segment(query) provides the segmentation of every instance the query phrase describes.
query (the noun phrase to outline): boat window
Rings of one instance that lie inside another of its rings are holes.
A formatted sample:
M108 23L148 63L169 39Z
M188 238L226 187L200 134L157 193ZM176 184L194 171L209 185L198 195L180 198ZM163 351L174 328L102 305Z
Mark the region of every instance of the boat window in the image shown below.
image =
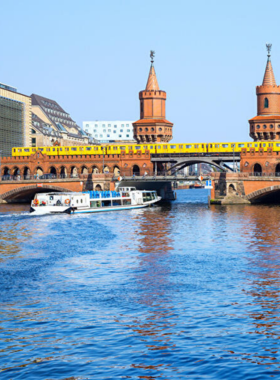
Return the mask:
M121 205L121 200L115 199L113 201L113 206L117 206Z
M105 201L106 200L102 201L102 206L105 207L111 206L111 200L107 200Z
M131 199L124 199L123 201L123 205L131 205Z
M90 207L92 208L101 207L101 202L99 201L90 201Z
M80 203L83 203L83 199L82 200L81 198Z
M190 145L186 145L186 149L191 149L192 146Z
M77 198L76 203L78 203L78 199Z

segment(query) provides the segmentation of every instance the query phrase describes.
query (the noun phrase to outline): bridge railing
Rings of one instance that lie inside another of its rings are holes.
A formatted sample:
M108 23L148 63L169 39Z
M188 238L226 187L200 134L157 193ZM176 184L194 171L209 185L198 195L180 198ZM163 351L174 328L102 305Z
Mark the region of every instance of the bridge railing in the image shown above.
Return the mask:
M253 177L280 177L280 172L253 172L248 174L250 175L248 176Z

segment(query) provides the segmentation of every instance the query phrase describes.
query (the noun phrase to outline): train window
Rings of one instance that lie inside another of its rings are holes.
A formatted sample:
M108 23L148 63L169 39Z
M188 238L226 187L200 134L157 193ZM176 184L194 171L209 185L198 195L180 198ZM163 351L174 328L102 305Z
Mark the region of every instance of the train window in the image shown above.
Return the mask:
M152 146L150 146L150 150L154 149L154 147Z
M163 149L167 149L167 145L165 145L164 144Z
M117 147L113 147L113 150L117 150Z
M204 149L204 144L202 144L202 148Z
M24 149L24 152L29 152L29 149Z
M97 151L98 151L98 147L94 147L94 150Z
M78 149L74 147L71 148L72 151L76 151Z
M187 150L188 149L191 149L192 146L190 145L186 145Z
M128 149L131 150L132 150L132 146L128 146Z
M238 147L244 147L246 145L242 144L238 144Z
M267 146L266 145L266 143L263 143L263 147Z
M179 145L179 148L182 149L183 147L183 145Z
M22 152L22 149L18 149L18 152Z
M50 148L47 148L46 151L49 152L50 150Z
M249 146L252 147L252 143L250 143Z
M52 151L55 151L56 149L57 148L53 148Z
M122 150L125 150L127 148L124 146L120 146L121 151Z
M159 149L161 149L161 146L159 145L156 147Z
M210 144L210 148L212 148L212 144Z
M35 152L36 152L36 148L33 148L32 151Z
M253 145L256 147L258 147L258 144L256 143ZM260 146L261 148L261 143Z
M89 150L87 151L91 150L91 147L86 147L86 150Z
M172 149L176 149L176 145L170 145L171 150Z
M141 147L139 146L135 146L136 151L137 150L141 149Z
M41 148L38 148L39 151L43 151L45 149Z
M61 151L64 149L60 148L60 152Z
M80 147L79 150L82 151L83 151L83 147Z
M224 148L227 148L228 146L228 144L222 144L223 149Z
M144 149L147 149L147 146L143 146Z
M280 147L280 143L276 143L276 146L279 147Z

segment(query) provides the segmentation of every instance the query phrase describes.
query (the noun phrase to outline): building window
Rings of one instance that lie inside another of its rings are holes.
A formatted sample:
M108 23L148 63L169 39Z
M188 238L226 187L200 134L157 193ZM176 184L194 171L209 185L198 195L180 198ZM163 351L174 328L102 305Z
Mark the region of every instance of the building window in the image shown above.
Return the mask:
M98 126L99 125L95 124L95 128L98 128Z
M111 128L111 124L108 124L108 127Z
M256 125L258 126L255 128L260 129L260 125Z
M32 138L32 147L36 147L36 138Z
M273 125L271 123L270 128L271 129L273 129Z
M265 125L263 125L263 129L266 129L268 127Z
M126 135L127 138L129 138L129 135Z
M89 127L89 124L86 124L86 127Z
M33 129L31 129L31 133L34 134L36 134L36 131Z
M111 131L111 129L108 129L109 134Z
M106 133L106 129L103 129L103 132Z
M120 132L123 132L123 129L120 129Z
M119 138L122 138L122 135L119 135Z
M130 131L128 128L127 132L129 133Z
M124 128L124 124L121 124L121 127Z
M126 127L129 128L129 124L126 124Z
M117 125L114 125L114 128L117 128Z
M102 124L102 127L105 128L105 124Z
M265 98L264 103L264 108L268 108L269 106L269 102L268 98Z
M109 133L108 135L107 133L107 137L110 137Z
M100 138L103 138L103 136L104 135L100 134Z

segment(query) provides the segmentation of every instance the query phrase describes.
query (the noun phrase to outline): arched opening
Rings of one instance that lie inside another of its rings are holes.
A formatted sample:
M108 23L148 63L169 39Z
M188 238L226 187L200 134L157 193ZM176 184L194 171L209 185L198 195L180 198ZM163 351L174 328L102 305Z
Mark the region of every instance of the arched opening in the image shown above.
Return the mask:
M95 166L93 166L92 169L92 174L98 174L99 173L99 169Z
M280 164L279 162L276 166L275 170L275 174L276 176L280 176Z
M81 174L87 175L88 173L88 168L86 166L82 166L81 170Z
M17 167L16 166L13 170L13 175L15 178L16 179L20 179L20 169Z
M25 180L31 179L31 172L29 168L30 167L24 167L23 175Z
M95 191L101 191L102 189L101 185L99 184L98 183L95 187Z
M10 178L10 169L8 167L4 167L3 169L3 173L2 180L9 180Z
M254 175L257 176L261 176L262 172L262 168L260 164L256 163L254 166Z
M36 178L38 178L43 175L43 171L41 167L37 167L35 170L35 174L34 172Z
M269 106L269 102L268 98L265 98L264 103L264 108L268 108Z
M67 171L65 167L63 165L60 170L60 178L67 178Z
M229 193L232 194L236 192L235 186L232 184L230 184L228 190Z
M49 172L51 175L51 177L56 178L57 174L56 168L53 166L51 166L49 170Z
M72 168L71 166L71 177L74 178L78 177L78 171L77 167L73 166Z
M133 175L135 175L139 176L140 174L140 169L138 165L134 165L132 169Z
M120 170L118 166L114 166L114 176L118 177L120 174Z
M109 173L109 168L106 164L106 166L104 166L104 168L103 172L105 173Z

